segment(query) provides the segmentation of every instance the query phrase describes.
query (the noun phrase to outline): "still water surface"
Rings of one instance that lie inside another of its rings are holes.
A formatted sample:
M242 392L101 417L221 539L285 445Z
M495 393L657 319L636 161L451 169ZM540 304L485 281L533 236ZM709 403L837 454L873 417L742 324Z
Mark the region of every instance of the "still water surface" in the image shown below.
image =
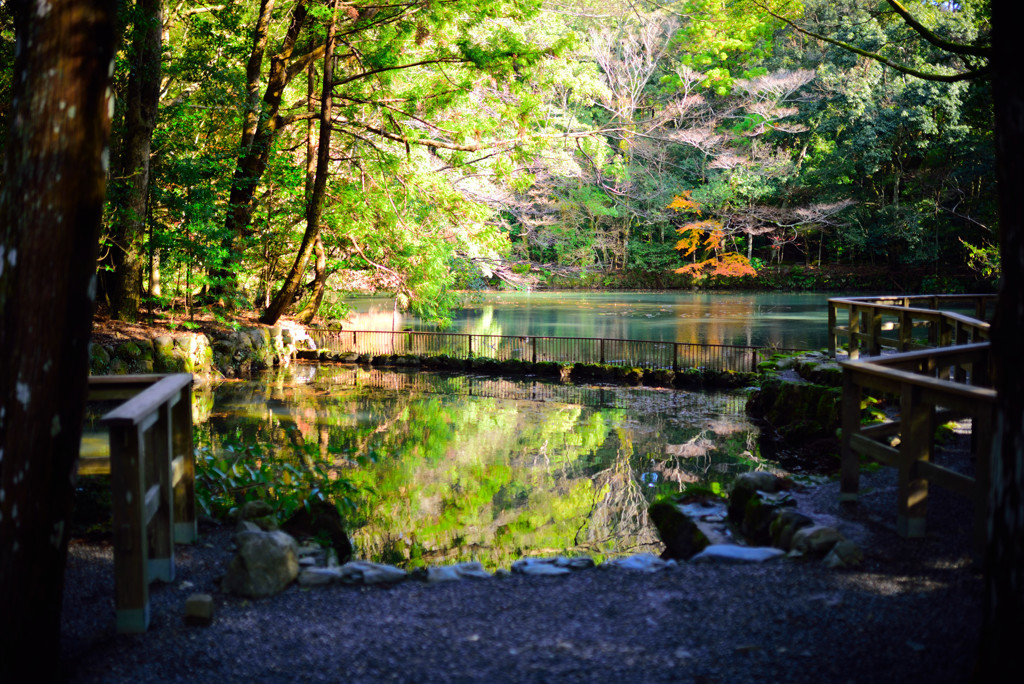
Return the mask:
M200 442L215 453L231 455L230 442L268 445L263 458L283 459L302 469L317 465L357 486L352 534L359 556L408 566L475 559L494 569L526 554L589 553L598 558L661 548L646 515L647 504L659 493L676 492L695 484L725 490L737 473L756 468L772 469L758 457L757 430L744 416L742 392L687 392L652 388L600 387L471 376L404 372L356 367L302 365L266 372L251 382L231 382L218 387L199 417Z
M480 334L584 337L766 346L807 349L824 348L827 341L827 293L581 292L497 292L478 295L452 315L451 331ZM344 326L350 330L431 329L431 325L394 311L393 300L379 297L346 299L354 311Z

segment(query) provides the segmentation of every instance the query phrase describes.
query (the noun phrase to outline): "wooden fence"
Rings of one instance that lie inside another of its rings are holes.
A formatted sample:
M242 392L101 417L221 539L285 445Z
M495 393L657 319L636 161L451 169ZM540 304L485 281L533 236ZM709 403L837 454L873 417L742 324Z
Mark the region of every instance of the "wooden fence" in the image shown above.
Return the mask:
M843 399L841 411L841 501L855 501L858 497L860 456L865 456L898 469L897 514L897 532L906 537L924 536L929 484L942 486L973 500L976 549L979 555L984 546L988 505L989 465L996 395L989 382L989 343L972 343L840 362L844 376ZM970 418L972 448L976 469L974 477L955 471L933 462L936 428L941 422ZM866 426L861 425L861 406L865 390L896 396L899 400L899 413L895 421Z
M857 359L863 347L867 355L876 356L882 353L883 346L893 348L901 352L923 349L967 344L987 340L989 335L989 313L994 311L995 295L920 295L916 296L834 298L828 299L828 348L830 356L834 358L841 338L847 339L849 359ZM973 310L973 317L947 310L941 308ZM846 309L846 317L840 317L840 311Z
M587 363L680 371L691 367L719 371L756 372L758 363L777 351L800 351L745 346L596 338L488 335L415 331L372 331L309 329L309 335L318 347L336 353L352 353L373 356L389 355L446 356L462 359L487 358L502 361L517 359L534 363L553 362L562 364Z
M100 420L109 431L114 551L116 621L118 632L145 632L150 620L148 584L155 579L170 582L174 577L174 543L191 543L197 538L195 507L191 403L192 375L186 373L173 375L95 376L89 379L89 400L128 399Z

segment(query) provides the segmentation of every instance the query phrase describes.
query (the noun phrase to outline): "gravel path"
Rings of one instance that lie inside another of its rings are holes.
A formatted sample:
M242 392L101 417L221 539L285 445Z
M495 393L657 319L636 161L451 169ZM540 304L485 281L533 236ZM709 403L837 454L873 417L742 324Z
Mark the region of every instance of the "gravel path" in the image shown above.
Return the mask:
M800 492L800 509L834 525L865 548L866 563L854 570L827 570L812 562L785 561L761 566L685 565L652 575L601 567L562 577L515 577L430 585L412 581L389 588L332 586L304 590L294 586L274 597L253 602L219 593L217 580L228 562L229 530L205 528L198 546L179 547L176 582L151 585L152 624L145 635L117 635L114 631L112 550L109 544L72 540L64 608L62 655L69 680L85 682L380 682L768 682L964 682L970 677L981 618L982 577L970 558L970 508L965 501L932 487L927 538L903 541L895 533L895 475L891 468L862 478L862 500L855 506L839 506L837 483L828 483ZM211 627L185 627L182 617L185 598L196 591L213 592L217 610Z

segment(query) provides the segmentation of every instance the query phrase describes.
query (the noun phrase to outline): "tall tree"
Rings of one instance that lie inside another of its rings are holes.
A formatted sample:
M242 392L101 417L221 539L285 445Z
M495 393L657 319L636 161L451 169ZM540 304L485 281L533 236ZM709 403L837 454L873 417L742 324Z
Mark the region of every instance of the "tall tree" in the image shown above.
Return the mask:
M162 35L162 0L137 0L132 13L132 40L129 52L130 63L124 117L124 140L112 175L116 180L112 189L115 206L112 219L110 260L112 269L105 280L112 319L135 320L141 307L142 287L146 261L143 245L146 230L147 206L149 191L151 144L156 123L160 96L161 39Z
M306 217L306 227L301 244L292 266L282 286L259 320L263 323L273 325L292 302L311 255L319 244L318 262L323 249L319 242L320 224L327 185L328 169L330 162L333 105L335 21L333 14L337 6L336 0L330 3L331 18L328 23L324 54L323 85L321 99L319 134L316 168L311 190L307 198Z
M95 270L108 160L110 76L115 40L115 0L20 0L13 4L18 45L4 186L0 209L0 350L5 362L0 367L0 588L0 679L7 681L55 680L60 660L51 653L58 642L68 527L82 426L88 367L88 346L96 289ZM48 655L29 660L42 647Z

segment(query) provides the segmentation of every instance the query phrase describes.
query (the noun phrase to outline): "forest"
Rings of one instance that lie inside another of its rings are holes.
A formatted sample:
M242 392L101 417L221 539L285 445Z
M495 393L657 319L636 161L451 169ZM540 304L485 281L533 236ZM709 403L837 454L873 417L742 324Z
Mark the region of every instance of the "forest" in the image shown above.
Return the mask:
M343 292L370 291L388 294L420 315L442 319L461 291L495 287L847 287L863 283L863 272L918 275L912 286L934 292L993 286L999 275L992 102L988 66L990 27L988 3L790 0L610 0L444 0L384 3L374 0L264 0L218 4L189 0L119 2L111 145L106 156L108 187L100 247L100 300L114 318L131 320L153 310L252 310L269 324L287 312L306 322L344 314ZM0 6L0 140L7 141L15 45L10 3Z

